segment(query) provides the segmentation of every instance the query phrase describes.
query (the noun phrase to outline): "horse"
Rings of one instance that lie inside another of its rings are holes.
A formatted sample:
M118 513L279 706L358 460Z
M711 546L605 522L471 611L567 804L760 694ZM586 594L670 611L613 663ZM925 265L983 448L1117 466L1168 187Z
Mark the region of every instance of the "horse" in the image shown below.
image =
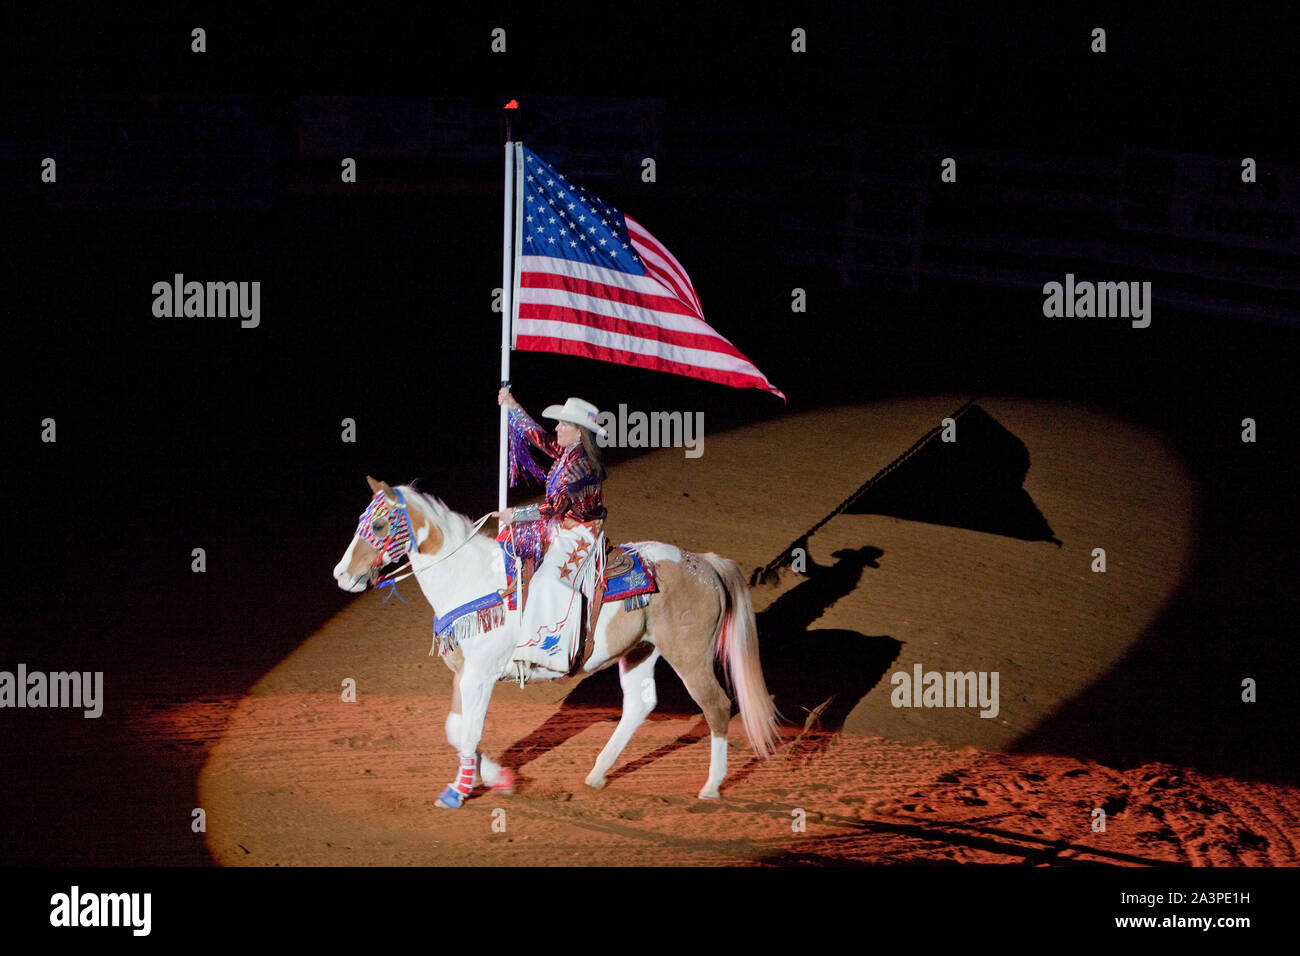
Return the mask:
M612 601L600 611L591 653L580 669L585 676L617 662L623 697L621 718L584 783L598 790L630 739L656 705L654 670L661 655L676 672L707 720L711 738L709 773L697 797L717 800L726 771L731 700L713 672L716 659L734 688L744 731L755 754L763 759L774 753L780 740L776 710L761 670L754 612L748 587L735 561L710 553L695 554L666 543L651 541L631 545L655 565L658 589L646 603ZM447 507L440 499L404 484L394 488L367 475L373 498L359 520L356 533L332 575L344 591L361 592L376 583L380 570L407 555L418 584L435 613L507 593L506 562L498 541L477 531L481 525ZM514 774L477 750L493 686L509 674L520 631L516 614L499 605L477 632L440 651L453 676L453 700L445 725L447 740L461 755L460 789L452 784L437 798L439 808L459 809L467 791L480 782L498 791L513 792ZM562 679L568 675L539 668L531 679Z

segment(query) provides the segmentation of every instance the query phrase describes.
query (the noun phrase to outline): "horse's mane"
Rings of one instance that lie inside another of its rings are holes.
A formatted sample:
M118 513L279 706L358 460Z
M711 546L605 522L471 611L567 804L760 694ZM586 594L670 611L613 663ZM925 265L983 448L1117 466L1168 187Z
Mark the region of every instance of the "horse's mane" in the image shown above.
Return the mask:
M463 540L469 537L473 530L473 522L466 516L450 508L437 497L418 489L412 484L400 486L408 502L412 502L443 530L444 534L450 532L455 541Z

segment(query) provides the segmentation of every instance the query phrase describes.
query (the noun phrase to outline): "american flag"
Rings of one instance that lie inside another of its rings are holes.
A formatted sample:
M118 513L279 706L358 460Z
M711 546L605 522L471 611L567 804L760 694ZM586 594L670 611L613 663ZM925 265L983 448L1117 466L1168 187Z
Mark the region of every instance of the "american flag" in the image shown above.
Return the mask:
M521 146L523 160L522 233L518 254L519 286L515 347L522 350L557 352L700 378L730 386L762 388L786 399L738 349L705 322L699 299L683 266L647 229L565 177L533 151Z

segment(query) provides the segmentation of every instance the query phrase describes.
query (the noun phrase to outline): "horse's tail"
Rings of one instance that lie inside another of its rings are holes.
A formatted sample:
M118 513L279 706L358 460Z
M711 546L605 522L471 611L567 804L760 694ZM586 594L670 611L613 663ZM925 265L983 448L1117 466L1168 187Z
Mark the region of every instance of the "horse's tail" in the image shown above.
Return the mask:
M715 655L722 663L728 679L733 685L746 735L756 754L764 759L774 753L780 740L775 705L767 689L761 668L754 611L749 589L735 561L712 553L701 555L720 578L726 595L725 605L716 640Z

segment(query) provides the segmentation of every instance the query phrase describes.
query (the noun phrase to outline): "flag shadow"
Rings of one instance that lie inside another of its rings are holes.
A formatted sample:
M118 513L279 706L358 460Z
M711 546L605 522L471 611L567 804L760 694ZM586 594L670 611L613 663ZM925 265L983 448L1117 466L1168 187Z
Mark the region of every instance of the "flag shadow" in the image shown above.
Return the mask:
M949 441L942 429L848 504L843 514L876 514L1033 541L1061 543L1023 485L1029 471L1030 455L1022 441L976 404L969 406L954 423Z

